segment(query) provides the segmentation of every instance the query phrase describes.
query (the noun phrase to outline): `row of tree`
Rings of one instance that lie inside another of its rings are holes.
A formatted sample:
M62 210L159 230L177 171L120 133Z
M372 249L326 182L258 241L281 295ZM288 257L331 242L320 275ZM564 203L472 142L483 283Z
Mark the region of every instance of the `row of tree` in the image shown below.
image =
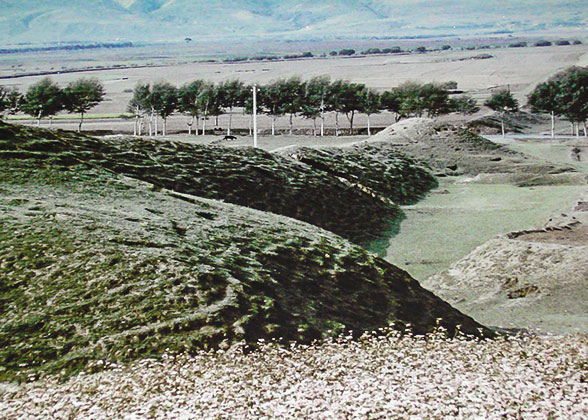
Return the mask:
M558 73L548 80L537 85L527 98L527 104L533 113L549 113L551 117L551 137L555 137L555 125L556 117L566 117L572 126L572 135L579 136L580 124L583 124L584 136L588 137L588 68L580 67L571 67ZM502 90L495 93L483 104L497 112L501 119L503 137L505 134L504 120L506 115L519 110L519 104L509 90Z
M396 121L406 117L426 115L432 117L456 111L464 115L476 113L479 109L475 100L467 95L452 96L450 91L457 88L455 81L446 84L407 82L381 93L360 84L341 80L331 81L327 75L304 81L297 77L282 79L258 87L257 112L266 114L271 118L272 135L275 134L276 119L288 115L292 134L294 117L301 116L313 121L315 135L319 132L316 121L320 121L320 135L324 134L325 113L334 111L336 136L340 133L339 120L341 114L346 115L352 133L355 116L359 113L367 115L368 129L370 134L370 116L386 110L395 114ZM219 115L229 115L227 134L231 134L233 110L240 107L246 114L252 114L252 88L237 79L216 84L202 80L196 80L177 88L168 82L140 83L136 85L128 108L135 116L135 134L141 134L144 118L149 117L149 135L158 134L158 116L163 119L163 134L166 134L166 119L176 111L188 116L188 128L190 135L195 122L197 133L202 120L202 133L206 134L206 121L214 116L217 127ZM49 78L44 78L29 87L25 94L0 86L0 114L13 114L21 111L37 118L39 126L41 118L51 117L62 110L81 115L78 130L81 130L85 113L104 99L104 86L96 79L81 78L61 88ZM552 114L552 137L557 116L563 116L573 123L574 133L578 135L580 123L584 125L584 135L588 134L586 123L588 119L588 68L572 67L539 84L528 97L528 104L534 112L546 112ZM501 117L503 135L505 115L518 110L519 104L508 90L495 92L484 104L498 113Z
M552 118L551 135L554 136L555 119L562 116L567 118L572 124L572 134L579 135L579 126L583 123L584 135L588 137L588 132L586 122L588 119L588 68L578 67L572 67L557 74L545 82L537 85L533 92L528 96L528 102L533 112L545 112L550 114Z
M275 135L276 120L283 116L289 117L289 131L292 135L295 115L313 120L314 133L324 135L325 114L333 111L335 115L335 134L340 135L340 115L346 115L352 134L355 115L359 113L367 115L369 134L371 130L370 116L386 110L395 114L397 121L405 117L426 115L431 117L452 112L471 114L479 110L475 100L468 96L450 97L451 90L456 85L408 82L380 94L362 84L339 80L331 81L327 75L304 81L297 77L282 79L257 87L257 113L267 114L271 119L271 132ZM200 121L202 121L202 134L206 134L206 121L214 117L218 126L218 116L225 114L229 116L227 135L231 135L233 110L238 107L251 116L253 109L252 92L253 88L238 80L227 81L217 84L202 80L195 80L178 88L167 82L141 83L136 85L127 110L135 115L135 135L141 135L146 117L150 136L158 133L158 116L163 120L162 134L166 135L166 119L176 111L188 116L188 130L191 135L194 124L197 134L200 130ZM320 121L320 130L316 125Z
M339 80L331 81L327 75L304 81L297 77L282 79L258 87L257 112L266 114L271 117L272 136L275 132L276 119L288 115L292 134L294 117L298 115L313 121L315 135L319 132L316 120L320 121L320 134L324 135L325 112L335 112L335 135L340 133L339 118L341 114L346 115L352 133L355 116L359 113L367 114L368 134L371 134L370 116L386 110L395 114L396 121L406 117L426 115L432 117L452 112L468 115L480 110L475 100L467 95L451 97L451 90L458 88L454 82L444 84L407 82L380 94L362 84ZM187 124L190 135L195 122L197 133L202 120L202 134L206 134L206 121L214 116L217 127L219 115L229 115L227 134L231 134L233 110L240 107L245 113L252 114L252 88L237 79L216 84L202 80L196 80L177 88L168 82L140 83L136 85L128 108L135 116L135 133L140 135L145 117L149 117L149 135L158 134L158 116L163 119L163 134L166 134L166 119L177 111L189 117ZM0 86L0 114L14 114L21 111L35 117L39 125L42 118L50 117L63 110L81 115L78 130L81 130L85 113L103 100L105 87L96 79L80 79L70 83L63 90L48 77L30 86L25 94ZM552 118L551 134L553 138L556 117L564 116L572 123L573 131L578 136L580 124L584 126L584 134L588 135L586 123L588 119L588 68L572 67L539 84L528 97L528 104L534 112L548 112ZM519 104L508 90L495 92L484 104L500 114L504 136L504 116L518 110Z
M49 78L44 78L30 86L25 94L21 94L17 89L10 89L0 86L0 114L14 114L21 111L36 118L38 127L42 118L52 117L62 110L81 115L78 131L81 131L84 117L88 110L92 108L102 101L104 96L104 86L96 79L89 79L83 78L68 84L65 88L61 88Z

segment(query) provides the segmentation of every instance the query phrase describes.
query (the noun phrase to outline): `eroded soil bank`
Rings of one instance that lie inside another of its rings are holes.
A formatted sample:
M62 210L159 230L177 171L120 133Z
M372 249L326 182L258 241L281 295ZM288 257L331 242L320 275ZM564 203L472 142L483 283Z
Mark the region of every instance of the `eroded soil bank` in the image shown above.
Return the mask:
M441 179L440 187L418 204L402 207L407 216L398 235L392 238L387 246L378 249L388 260L406 269L426 287L480 322L497 327L532 330L537 332L560 333L588 332L588 259L588 190L578 177L574 183L572 172L542 175L524 180L516 172L508 175L497 173L468 174ZM571 168L583 178L588 172L587 146L584 138L547 138L540 136L514 136L506 138L494 137L490 139L515 153L524 153L528 160L542 165ZM568 179L563 185L557 184L563 175Z

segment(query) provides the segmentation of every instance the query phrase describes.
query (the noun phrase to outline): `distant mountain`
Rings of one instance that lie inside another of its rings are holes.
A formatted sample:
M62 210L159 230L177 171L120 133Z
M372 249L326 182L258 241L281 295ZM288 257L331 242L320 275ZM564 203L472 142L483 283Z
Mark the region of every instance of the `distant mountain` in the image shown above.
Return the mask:
M588 27L588 9L585 1L541 0L484 0L463 1L459 0L312 0L291 1L269 0L78 0L74 2L62 0L0 0L0 34L3 44L26 42L114 41L121 40L144 42L181 40L185 37L215 39L254 37L292 38L301 39L340 37L444 35L479 35L495 33L570 30L580 30Z

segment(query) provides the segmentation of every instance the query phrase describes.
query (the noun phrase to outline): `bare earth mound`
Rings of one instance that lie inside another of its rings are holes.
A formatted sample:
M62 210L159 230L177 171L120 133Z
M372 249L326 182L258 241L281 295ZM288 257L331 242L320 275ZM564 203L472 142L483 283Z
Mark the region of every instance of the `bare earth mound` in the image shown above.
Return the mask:
M427 279L423 285L465 312L488 325L510 328L522 328L554 333L571 332L588 333L588 215L581 201L574 211L562 215L559 220L553 220L543 229L515 232L496 238L479 247L449 269Z
M434 170L437 176L457 176L462 175L471 177L473 182L484 183L511 183L521 186L541 185L586 184L586 176L570 166L545 163L521 153L513 151L504 146L494 143L475 134L468 130L426 119L408 119L393 125L368 139L363 143L387 147L428 165Z
M120 145L114 153L94 139L44 131L30 131L13 127L4 131L0 141L0 242L0 338L0 379L31 379L48 372L71 374L98 360L123 361L159 355L166 351L190 352L219 345L222 341L256 343L259 338L306 342L350 329L357 334L396 322L399 328L410 323L416 332L426 332L435 326L438 317L451 332L460 324L465 332L479 335L481 326L419 286L408 274L332 233L292 219L160 188L153 173L151 183L113 172L112 168L126 167L135 155L149 155L151 144L142 151L140 142L125 152ZM232 149L214 149L218 156L231 155ZM170 154L167 162L158 161L162 168L175 163ZM290 181L287 171L279 175ZM178 152L179 162L187 158ZM214 183L214 173L207 175ZM101 156L107 163L98 164Z

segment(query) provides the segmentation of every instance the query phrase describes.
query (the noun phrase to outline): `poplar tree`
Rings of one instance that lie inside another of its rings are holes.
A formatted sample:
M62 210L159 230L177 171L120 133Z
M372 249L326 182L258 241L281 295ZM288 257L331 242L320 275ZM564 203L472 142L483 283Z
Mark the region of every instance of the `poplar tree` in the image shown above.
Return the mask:
M105 94L103 85L95 78L83 78L68 84L64 91L64 106L67 111L71 113L80 113L80 121L78 127L78 132L81 131L85 113L90 109L102 102Z
M36 118L37 118L37 126L40 126L41 119L45 117L52 117L64 108L64 94L60 87L47 76L29 87L24 97L20 108L24 112Z
M505 116L510 113L518 111L519 106L517 101L512 95L510 91L506 90L502 90L494 93L484 104L491 109L499 113L501 121L501 128L503 138L505 135Z
M238 80L233 80L231 81L223 82L218 87L219 98L221 105L229 114L229 123L227 129L227 135L231 135L233 107L244 105L244 83Z
M368 136L371 136L371 128L370 115L380 113L382 108L380 96L375 90L371 89L366 89L363 100L363 111L367 116L367 130Z

